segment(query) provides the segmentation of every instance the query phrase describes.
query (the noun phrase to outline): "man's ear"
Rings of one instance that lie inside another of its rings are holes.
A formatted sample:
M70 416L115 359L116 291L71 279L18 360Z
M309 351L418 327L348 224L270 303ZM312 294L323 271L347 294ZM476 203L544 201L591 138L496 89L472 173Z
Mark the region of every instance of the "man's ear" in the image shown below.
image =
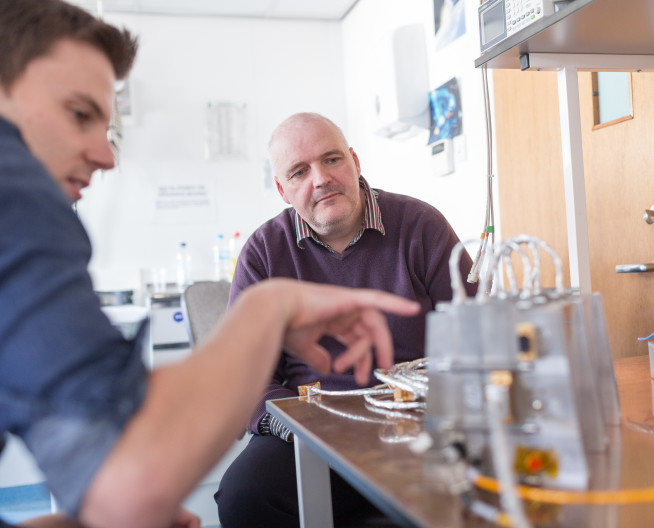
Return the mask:
M349 148L349 149L355 164L357 171L357 175L360 176L361 172L360 165L358 157L356 153L352 147Z
M288 204L290 204L290 202L285 195L284 191L282 186L278 180L276 176L274 179L278 191L283 200Z

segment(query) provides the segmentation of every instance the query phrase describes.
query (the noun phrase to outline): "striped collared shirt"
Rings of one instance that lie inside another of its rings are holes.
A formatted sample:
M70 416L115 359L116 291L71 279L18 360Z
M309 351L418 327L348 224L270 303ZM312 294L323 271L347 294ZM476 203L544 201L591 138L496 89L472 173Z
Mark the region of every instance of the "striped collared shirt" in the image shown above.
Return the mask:
M359 176L359 185L364 191L366 202L365 210L363 220L360 231L347 247L354 245L361 237L366 229L375 229L385 236L385 230L383 225L381 213L377 199L377 191L373 190L362 176ZM329 246L321 241L316 233L310 226L296 211L295 214L296 241L299 248L304 249L302 242L305 238L311 238L318 243L331 251L333 251Z

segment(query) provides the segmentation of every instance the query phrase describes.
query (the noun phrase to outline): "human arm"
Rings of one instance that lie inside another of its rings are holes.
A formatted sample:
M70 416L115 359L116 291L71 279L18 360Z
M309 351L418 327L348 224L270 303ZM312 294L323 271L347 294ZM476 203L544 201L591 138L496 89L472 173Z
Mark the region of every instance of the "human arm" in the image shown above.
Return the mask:
M82 526L75 520L63 514L54 514L50 515L46 515L31 519L21 523L17 526L28 528L82 528Z
M338 373L353 367L357 379L366 379L371 365L370 347L374 345L379 366L389 368L392 360L392 347L384 316L377 309L412 316L418 308L414 303L377 291L355 290L304 283L292 280L274 279L246 290L233 305L214 334L208 339L184 362L153 371L144 403L127 425L124 433L95 476L81 506L80 520L90 526L163 526L172 515L175 508L230 446L257 402L271 374L282 346L320 372L325 373L332 367ZM315 342L325 333L337 336L348 349L332 363L329 354Z
M63 514L51 514L28 520L17 525L26 528L84 528L78 521ZM179 508L172 521L169 528L200 528L201 524L200 518L196 515L183 508Z

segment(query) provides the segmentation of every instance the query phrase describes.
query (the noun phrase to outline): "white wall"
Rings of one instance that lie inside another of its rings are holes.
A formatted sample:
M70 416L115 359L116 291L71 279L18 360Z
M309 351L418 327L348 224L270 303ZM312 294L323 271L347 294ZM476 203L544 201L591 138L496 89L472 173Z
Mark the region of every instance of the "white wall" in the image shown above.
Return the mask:
M174 254L180 241L186 241L193 256L195 278L207 278L211 245L218 232L232 233L238 230L246 236L286 206L275 189L264 189L263 167L267 142L274 127L293 112L311 110L323 113L338 122L345 122L345 103L340 23L332 22L305 22L209 17L185 17L105 14L107 21L128 27L140 36L141 46L131 78L135 112L135 125L125 127L120 167L104 174L97 174L78 205L80 217L90 233L94 249L92 264L97 289L138 287L139 269L173 264ZM204 132L206 103L213 100L246 103L248 160L244 162L207 162L204 158ZM209 186L211 206L209 219L205 209L200 218L192 219L188 211L177 222L154 208L156 187L167 183L197 183Z
M80 215L91 236L95 252L91 265L97 289L139 288L139 269L166 266L172 281L174 253L180 241L187 241L193 257L195 279L209 277L210 248L217 233L240 231L245 237L285 206L274 188L264 189L263 166L269 134L282 119L295 112L307 110L321 112L340 124L361 159L363 173L374 186L411 195L431 203L444 213L462 239L477 238L483 229L486 191L486 146L481 74L473 65L479 53L476 2L465 0L467 33L440 51L435 50L433 0L360 0L343 22L319 22L106 14L107 21L128 27L141 36L141 47L131 79L136 123L125 127L120 168L97 176L79 204ZM465 157L457 160L454 174L434 177L427 130L411 139L397 141L376 137L375 95L392 81L391 38L396 27L416 23L424 23L430 90L457 76L462 98ZM203 149L206 103L215 100L247 103L247 162L206 162ZM154 207L157 187L169 183L203 184L209 188L209 204L196 219L187 211L179 217L163 214Z
M486 195L486 144L481 72L474 67L474 61L479 55L477 16L477 2L465 0L466 33L438 52L435 45L433 0L360 0L342 24L348 124L348 139L358 153L362 166L362 172L373 186L418 197L440 209L451 223L461 239L478 238L484 227ZM465 159L455 161L455 173L439 177L432 175L431 148L427 146L429 135L427 130L415 137L400 141L381 138L373 134L378 124L375 107L375 95L384 90L379 84L392 82L390 75L393 68L392 45L392 32L401 25L424 23L430 90L436 88L453 77L458 78L463 112L463 131L466 150Z

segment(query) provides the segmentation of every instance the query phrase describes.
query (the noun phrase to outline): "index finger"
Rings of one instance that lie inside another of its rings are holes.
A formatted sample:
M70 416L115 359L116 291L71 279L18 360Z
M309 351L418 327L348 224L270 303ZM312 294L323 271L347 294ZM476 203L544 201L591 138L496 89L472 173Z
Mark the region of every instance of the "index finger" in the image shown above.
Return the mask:
M378 290L349 288L339 286L311 284L304 283L301 288L299 283L295 283L296 291L300 304L292 311L293 315L289 326L295 327L335 318L347 314L355 313L363 309L374 309L402 316L409 316L417 314L420 310L420 304L390 293Z
M374 308L381 311L398 315L408 316L417 314L420 310L420 303L407 299L394 294L379 290L367 289L358 289L356 299L360 308Z

